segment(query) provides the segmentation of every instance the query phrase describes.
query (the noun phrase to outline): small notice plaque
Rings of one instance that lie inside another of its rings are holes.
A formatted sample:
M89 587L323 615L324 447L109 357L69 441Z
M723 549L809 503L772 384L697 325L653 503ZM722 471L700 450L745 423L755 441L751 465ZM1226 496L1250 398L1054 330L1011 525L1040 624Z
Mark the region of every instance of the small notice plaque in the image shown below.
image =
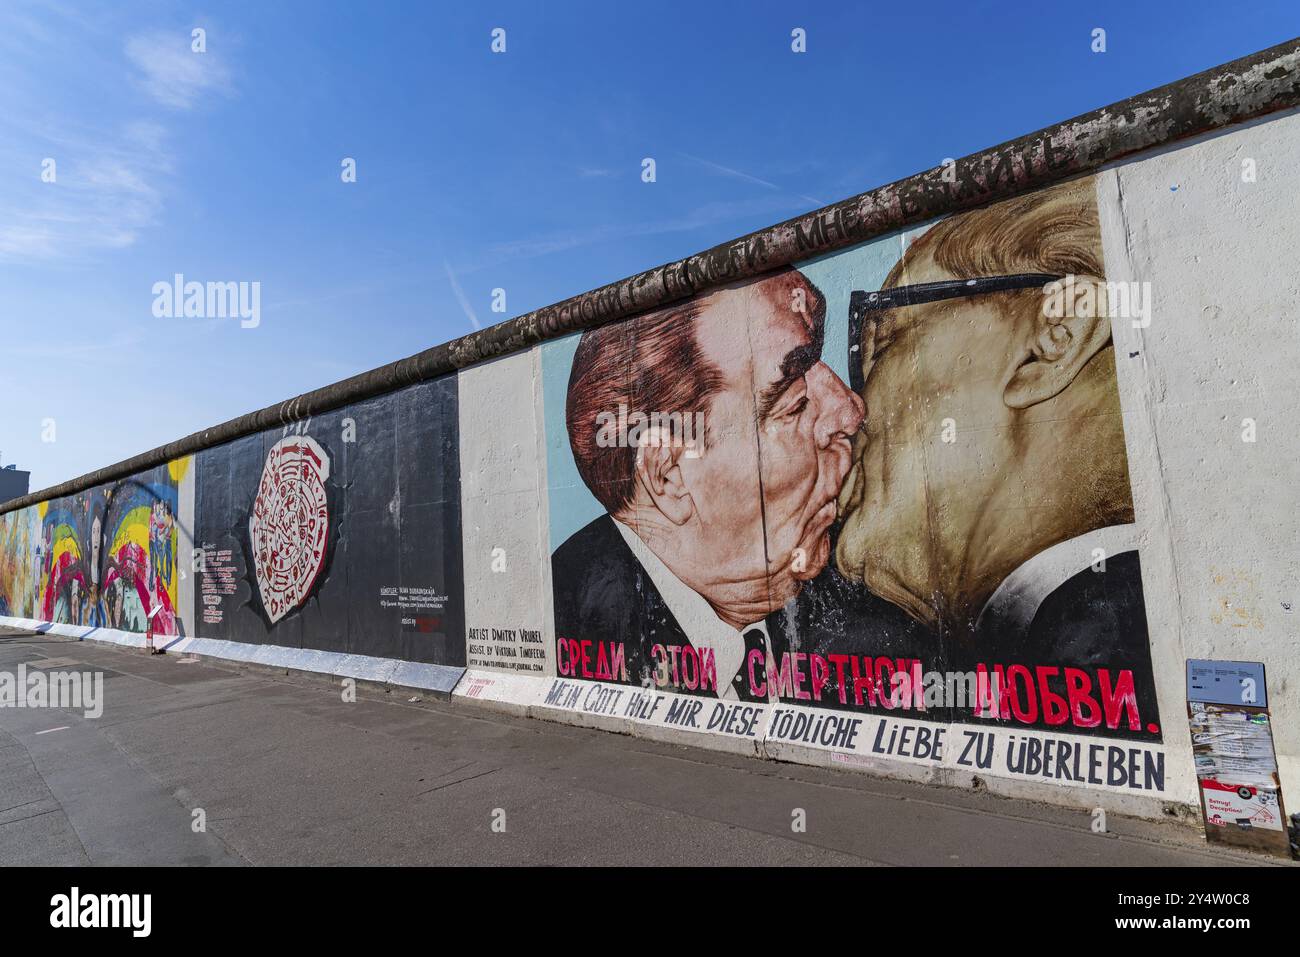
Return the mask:
M1187 663L1187 674L1188 700L1227 705L1248 704L1261 708L1268 708L1267 692L1263 664L1256 662L1219 661L1190 659Z
M1249 848L1290 858L1290 846L1272 736L1263 663L1191 660L1187 662L1188 711L1194 758L1207 841Z

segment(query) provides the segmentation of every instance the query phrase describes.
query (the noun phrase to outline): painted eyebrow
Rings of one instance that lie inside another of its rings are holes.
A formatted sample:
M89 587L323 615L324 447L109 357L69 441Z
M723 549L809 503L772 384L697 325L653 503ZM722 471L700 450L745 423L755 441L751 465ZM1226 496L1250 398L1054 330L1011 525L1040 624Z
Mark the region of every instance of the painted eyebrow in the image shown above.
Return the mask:
M761 391L758 406L759 421L765 421L780 398L794 382L804 377L808 371L821 359L824 339L824 314L814 314L811 341L790 350L782 360L780 377Z

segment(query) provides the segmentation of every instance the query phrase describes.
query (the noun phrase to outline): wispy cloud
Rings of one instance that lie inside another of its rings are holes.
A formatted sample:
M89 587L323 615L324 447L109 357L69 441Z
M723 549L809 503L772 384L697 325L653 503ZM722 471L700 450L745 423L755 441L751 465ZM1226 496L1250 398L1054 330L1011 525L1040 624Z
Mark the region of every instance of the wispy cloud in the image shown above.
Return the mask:
M96 249L112 249L132 245L141 230L156 223L163 206L162 182L172 170L172 162L158 142L163 132L151 123L136 122L119 129L76 136L65 133L41 144L49 167L32 165L27 178L12 177L0 190L0 261L29 261L78 256ZM41 178L46 171L51 181Z
M21 341L11 343L6 349L6 358L11 361L21 360L40 361L55 360L61 365L91 365L102 368L105 356L131 352L149 340L149 332L141 327L136 329L117 333L102 339L75 341L62 337L46 340L36 337L28 337Z
M0 110L0 167L15 173L0 179L0 262L31 262L82 258L98 251L124 248L136 242L142 231L160 222L175 168L173 131L159 121L163 113L153 101L173 110L194 108L205 97L233 94L230 68L217 52L192 53L189 28L141 32L106 51L101 37L116 32L115 22L98 14L86 21L75 9L52 4L41 8L41 18L0 12L0 80L9 97L5 110ZM131 111L113 119L77 112L75 105L91 86L117 88L137 82L151 99L135 101ZM66 75L70 88L33 82L43 64L76 63ZM140 114L141 101L149 108Z
M506 263L535 258L593 245L612 243L632 238L693 231L731 222L759 219L794 212L804 204L788 196L773 195L744 200L706 203L679 216L661 220L633 221L551 233L490 245L476 259L458 265L455 272L463 274Z
M125 47L126 56L140 73L135 79L149 95L166 106L183 110L192 109L205 94L231 95L234 91L231 73L222 55L211 49L196 53L192 48L190 32L177 30L156 30L129 38Z
M681 232L686 233L730 222L758 219L801 212L810 204L815 208L827 205L825 200L788 190L775 183L730 167L684 153L679 153L682 157L720 174L764 187L768 194L737 201L719 201L707 203L672 218L644 221L632 221L550 233L491 245L475 260L458 265L457 271L462 274L504 263L550 255L592 245L614 243L633 238ZM583 167L578 170L582 176L599 176L611 171Z

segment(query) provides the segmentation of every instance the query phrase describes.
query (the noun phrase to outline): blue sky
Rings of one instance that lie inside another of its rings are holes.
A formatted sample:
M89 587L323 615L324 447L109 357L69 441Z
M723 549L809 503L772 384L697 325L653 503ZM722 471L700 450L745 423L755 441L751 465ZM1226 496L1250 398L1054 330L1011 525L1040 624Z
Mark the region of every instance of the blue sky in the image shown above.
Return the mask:
M0 462L30 470L37 490L192 432L610 281L1288 39L1300 32L1294 0L1261 0L1244 8L1219 2L1043 4L722 2L449 4L426 2L4 2L0 17ZM192 280L261 283L261 321L154 317L152 286L177 272ZM491 53L491 30L506 29L506 53ZM795 27L807 31L807 53L790 52ZM357 161L357 182L341 182L343 157ZM1094 27L1106 29L1106 53L1090 51ZM644 157L656 160L657 182L640 180ZM506 290L506 313L491 311L492 289ZM206 53L190 51L195 27L206 30ZM55 159L55 183L41 181L46 158Z

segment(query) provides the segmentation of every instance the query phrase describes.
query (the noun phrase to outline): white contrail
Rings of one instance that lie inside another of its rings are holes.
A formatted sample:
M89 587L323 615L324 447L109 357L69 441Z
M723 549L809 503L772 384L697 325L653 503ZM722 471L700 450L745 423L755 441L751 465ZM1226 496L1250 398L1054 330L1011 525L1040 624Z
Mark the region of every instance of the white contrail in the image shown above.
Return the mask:
M472 324L475 330L480 330L481 326L469 301L459 283L453 270L448 261L444 260L444 267L453 291L463 311Z
M757 184L767 188L787 193L792 192L779 185L733 168L682 152L678 155L727 175ZM819 207L827 205L826 201L798 193L791 193Z

